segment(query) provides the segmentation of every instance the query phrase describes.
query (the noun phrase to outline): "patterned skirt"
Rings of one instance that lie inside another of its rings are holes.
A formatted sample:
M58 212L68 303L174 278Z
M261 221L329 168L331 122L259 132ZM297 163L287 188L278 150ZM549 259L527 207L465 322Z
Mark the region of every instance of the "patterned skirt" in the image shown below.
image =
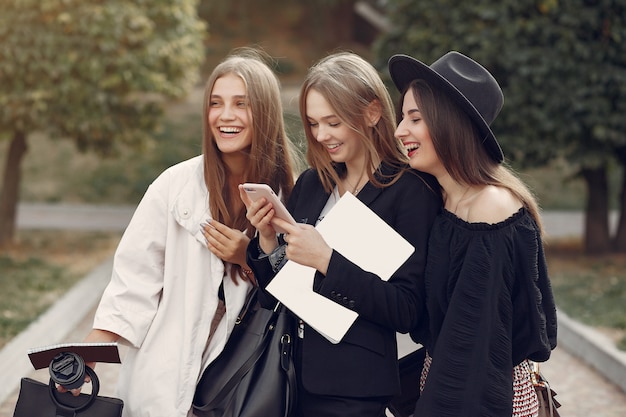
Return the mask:
M539 405L537 396L531 378L532 366L527 359L513 368L513 412L512 417L538 417L538 413ZM420 380L420 392L422 391L432 362L432 358L426 352L426 356Z

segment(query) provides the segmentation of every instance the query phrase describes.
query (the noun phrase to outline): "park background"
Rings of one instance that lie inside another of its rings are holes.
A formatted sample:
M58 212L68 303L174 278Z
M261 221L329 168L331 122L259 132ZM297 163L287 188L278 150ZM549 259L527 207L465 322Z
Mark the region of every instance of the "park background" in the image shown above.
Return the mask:
M356 51L375 65L387 81L386 60L394 53L406 53L429 63L452 48L475 58L489 68L504 87L505 107L493 127L509 162L536 193L544 211L583 211L585 221L582 235L547 239L547 256L559 309L609 336L619 348L626 350L626 229L624 218L626 143L626 0L457 1L237 0L228 1L158 0L0 0L0 167L2 174L0 201L0 349L96 265L111 256L120 237L120 232L26 229L15 226L19 204L93 204L105 206L134 206L151 181L165 168L201 152L201 109L182 106L190 95L198 94L208 73L233 47L261 46L272 58L285 90L296 91L308 67L326 54L340 50ZM292 140L302 144L301 122L295 107L286 109L285 117Z

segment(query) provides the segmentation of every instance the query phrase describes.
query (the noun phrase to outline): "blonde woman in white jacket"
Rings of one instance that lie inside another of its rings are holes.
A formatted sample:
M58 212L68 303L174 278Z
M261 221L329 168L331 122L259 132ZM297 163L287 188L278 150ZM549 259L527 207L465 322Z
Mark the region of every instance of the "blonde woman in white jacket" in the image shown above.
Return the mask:
M191 406L197 380L206 366L222 351L254 278L245 259L246 248L254 230L245 217L245 209L236 187L243 182L265 182L286 198L293 187L293 170L290 144L284 129L278 79L256 50L237 50L216 67L206 83L203 118L203 154L167 169L148 188L120 242L115 255L111 281L104 293L96 313L93 328L85 340L91 342L119 342L129 346L121 366L117 395L124 400L124 417L186 417L192 415Z

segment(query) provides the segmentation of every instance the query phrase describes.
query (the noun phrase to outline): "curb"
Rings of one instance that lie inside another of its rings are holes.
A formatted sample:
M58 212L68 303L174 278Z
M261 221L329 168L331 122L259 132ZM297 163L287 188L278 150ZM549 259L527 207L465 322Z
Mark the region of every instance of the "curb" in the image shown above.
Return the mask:
M34 371L26 353L29 348L60 343L81 323L98 303L105 288L109 281L113 263L113 256L102 263L76 284L61 298L36 320L28 326L25 330L15 337L0 350L0 404L5 402L9 396L19 388L21 377L25 376Z
M558 325L557 342L562 345L564 349L574 356L579 358L606 378L624 392L626 393L626 352L619 350L611 339L591 327L575 321L562 311L557 310Z

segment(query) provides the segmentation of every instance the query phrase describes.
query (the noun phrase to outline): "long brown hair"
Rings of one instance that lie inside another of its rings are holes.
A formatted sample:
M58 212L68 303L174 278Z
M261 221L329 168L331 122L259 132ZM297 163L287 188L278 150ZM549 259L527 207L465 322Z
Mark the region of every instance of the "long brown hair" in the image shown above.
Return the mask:
M208 122L209 100L216 80L225 75L233 74L241 78L244 83L252 117L252 140L248 155L249 161L244 173L243 181L250 182L266 183L285 200L289 197L294 184L293 147L285 131L279 81L266 62L268 58L261 51L249 48L242 48L236 50L215 67L205 85L203 109L203 136L204 176L208 191L210 212L214 219L238 230L246 230L249 237L254 236L254 229L246 218L244 205L234 205L240 209L234 210L232 202L239 198L237 189L232 189L227 180L228 170L217 146ZM233 265L233 280L237 273L243 277L239 266Z
M397 167L401 174L408 160L400 141L394 137L395 120L393 103L385 86L375 68L361 57L353 53L341 52L327 56L310 68L300 91L299 104L300 112L308 144L306 157L309 164L316 169L327 192L332 192L333 188L346 173L345 164L333 162L324 148L313 135L307 119L306 108L306 98L309 91L313 89L323 95L340 119L362 138L365 146L369 180L378 187L384 187L393 184L398 175L381 183L370 173L377 168L374 164L378 161ZM366 119L367 109L373 103L378 103L381 110L381 119L371 127Z
M444 93L422 80L414 80L409 85L403 95L409 93L413 95L424 121L428 127L435 151L445 168L453 179L457 182L470 185L492 185L506 188L519 199L534 219L543 234L543 230L538 203L530 190L511 168L503 164L495 162L481 142L481 137L473 122L465 112Z

